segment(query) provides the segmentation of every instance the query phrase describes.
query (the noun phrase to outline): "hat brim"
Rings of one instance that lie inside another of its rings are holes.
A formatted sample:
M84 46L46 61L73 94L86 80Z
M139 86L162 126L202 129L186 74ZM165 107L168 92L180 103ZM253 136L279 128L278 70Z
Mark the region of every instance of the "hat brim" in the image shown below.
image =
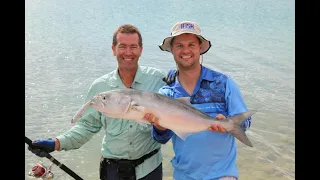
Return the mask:
M192 34L196 35L201 40L201 44L200 55L205 54L211 47L211 42L207 40L203 37L200 35L195 34L193 33L189 33ZM175 37L184 33L185 32L181 32L183 33L177 34L174 36L170 36L164 39L162 44L159 45L159 47L162 51L166 51L171 52L171 48L170 43L173 37Z

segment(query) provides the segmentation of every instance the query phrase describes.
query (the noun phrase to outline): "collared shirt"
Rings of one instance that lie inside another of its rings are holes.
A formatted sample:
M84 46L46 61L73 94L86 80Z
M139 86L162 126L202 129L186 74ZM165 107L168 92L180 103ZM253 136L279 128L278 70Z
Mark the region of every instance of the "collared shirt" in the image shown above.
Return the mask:
M161 143L165 143L172 137L173 148L175 155L171 161L172 165L174 169L173 178L179 180L193 180L198 179L207 180L218 179L224 176L231 176L238 177L238 170L236 164L236 158L237 152L235 138L228 132L224 133L207 131L197 133L190 136L184 141L174 134L171 130L167 129L164 131L159 130L154 127L152 134L155 140ZM193 106L213 117L214 117L218 114L222 114L228 117L241 113L246 112L247 108L239 89L235 82L230 77L202 66L201 69L201 73L194 90L190 98L190 101ZM169 85L162 87L159 91L160 93L173 98L186 97L190 96L184 89L176 78L175 82ZM245 122L242 126L244 130L248 129L250 126L251 117L244 121Z
M60 150L67 150L80 148L84 144L90 140L94 134L98 133L102 127L106 132L106 133L102 141L102 147L101 152L103 157L117 159L127 159L132 160L137 159L150 152L161 147L161 144L154 140L151 135L152 126L150 124L146 127L139 124L132 120L128 120L115 118L109 118L90 107L85 110L82 116L70 130L57 137L60 142ZM165 84L161 79L165 76L165 72L149 67L139 66L132 85L131 88L156 92ZM122 88L126 88L122 82L118 73L118 69L111 72L95 80L92 84L86 98L85 103L92 99L94 95L100 92ZM136 167L136 174L137 178L142 178L158 167L162 161L163 157L160 151L146 160L140 165Z

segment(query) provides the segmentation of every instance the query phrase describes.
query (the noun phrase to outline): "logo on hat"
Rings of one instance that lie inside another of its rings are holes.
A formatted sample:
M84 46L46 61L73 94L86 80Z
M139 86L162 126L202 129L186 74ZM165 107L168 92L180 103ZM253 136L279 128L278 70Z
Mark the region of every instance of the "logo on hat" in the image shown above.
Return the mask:
M184 21L182 22L177 22L171 29L171 36L166 37L163 41L163 43L159 45L159 48L163 51L171 52L171 46L170 44L173 37L186 33L190 33L195 35L200 39L201 43L200 55L201 55L207 52L211 47L211 43L210 41L205 39L201 34L201 31L199 25L194 22L188 21Z
M189 29L190 31L190 29L194 30L194 24L188 23L182 23L180 26L181 29Z

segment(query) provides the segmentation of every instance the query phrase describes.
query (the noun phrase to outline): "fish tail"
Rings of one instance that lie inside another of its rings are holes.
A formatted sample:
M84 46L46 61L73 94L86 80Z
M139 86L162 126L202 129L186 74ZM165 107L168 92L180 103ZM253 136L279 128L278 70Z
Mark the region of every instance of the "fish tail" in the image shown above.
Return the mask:
M251 142L245 133L245 132L241 127L240 125L247 119L258 111L255 110L252 110L242 113L236 115L228 118L228 119L232 120L233 124L233 129L228 132L230 133L240 141L248 146L253 147L252 143Z

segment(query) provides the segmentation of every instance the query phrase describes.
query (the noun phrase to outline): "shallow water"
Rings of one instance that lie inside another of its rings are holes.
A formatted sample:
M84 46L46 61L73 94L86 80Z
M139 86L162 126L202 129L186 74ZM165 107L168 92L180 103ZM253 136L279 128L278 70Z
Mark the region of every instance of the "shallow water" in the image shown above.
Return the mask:
M249 109L258 109L258 113L254 115L252 125L247 133L253 144L253 149L238 142L238 162L240 179L252 180L265 179L273 180L286 179L295 179L295 54L294 1L274 0L241 1L207 0L198 2L181 0L160 2L143 0L139 1L109 0L77 1L73 0L63 1L53 1L25 0L25 65L25 97L26 135L31 139L54 137L72 127L70 120L81 105L92 81L98 77L116 68L116 60L112 54L111 47L113 31L121 24L131 23L139 27L143 36L144 50L139 64L153 66L165 70L176 67L170 53L160 51L158 46L169 33L171 27L176 21L185 20L197 21L200 25L204 36L212 42L212 48L204 55L203 64L209 67L231 75L239 86ZM97 179L100 154L100 144L103 134L102 130L93 139L78 150L63 152L53 152L51 155L85 179ZM170 160L173 155L171 141L162 148L164 156L164 179L172 179L172 171ZM29 152L26 145L25 158L25 178L29 179L28 172L35 163L41 160L49 167L50 163L47 159L39 158ZM52 166L56 179L73 179L57 167Z

